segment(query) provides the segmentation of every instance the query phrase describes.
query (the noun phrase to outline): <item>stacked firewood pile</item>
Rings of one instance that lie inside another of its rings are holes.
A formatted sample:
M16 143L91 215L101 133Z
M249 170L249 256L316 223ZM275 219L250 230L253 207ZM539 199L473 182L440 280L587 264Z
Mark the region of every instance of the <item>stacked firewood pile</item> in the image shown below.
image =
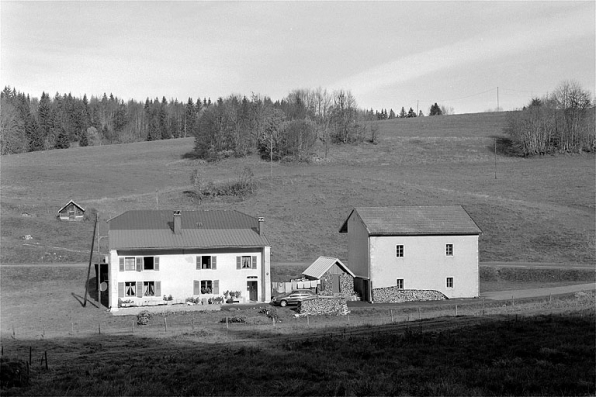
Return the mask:
M350 313L345 298L341 297L319 297L303 301L298 304L298 313L301 315L326 315L330 314L339 315L346 315Z
M391 287L373 289L373 301L379 303L397 303L415 301L421 301L442 300L449 299L442 293L435 290L425 290L403 289L398 289L396 285Z

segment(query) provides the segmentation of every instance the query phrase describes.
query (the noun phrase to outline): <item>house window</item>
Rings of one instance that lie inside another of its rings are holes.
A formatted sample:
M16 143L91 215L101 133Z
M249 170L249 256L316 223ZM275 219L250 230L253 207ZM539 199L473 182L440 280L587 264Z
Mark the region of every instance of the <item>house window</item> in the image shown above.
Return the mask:
M201 259L201 269L211 269L212 267L212 257L210 256L202 256Z
M210 269L214 270L217 269L217 257L215 256L197 256L196 259L196 270Z
M446 284L447 288L453 288L453 279L452 277L448 277L446 280Z
M251 257L249 256L242 256L242 268L245 269L250 269L251 267Z
M126 257L124 260L124 270L127 271L134 271L135 269L135 258L133 257Z
M402 245L396 245L396 257L403 257L404 255L404 246Z
M397 288L400 289L404 289L404 279L397 279Z
M211 294L213 289L213 282L210 280L201 280L201 294Z
M154 257L144 257L143 260L143 269L146 270L154 270Z
M446 244L446 256L453 256L453 244Z
M134 282L125 282L125 295L128 297L135 297L136 295L136 282L132 281ZM134 263L134 257L133 259L133 265Z
M143 295L146 296L155 296L155 282L153 281L145 281L143 284Z

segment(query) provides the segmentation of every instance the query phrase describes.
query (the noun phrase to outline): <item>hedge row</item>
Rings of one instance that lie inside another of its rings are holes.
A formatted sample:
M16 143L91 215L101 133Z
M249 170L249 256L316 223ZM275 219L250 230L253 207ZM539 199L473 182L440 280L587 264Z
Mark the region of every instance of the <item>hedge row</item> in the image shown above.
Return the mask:
M549 269L527 268L506 267L500 268L481 266L479 270L480 281L512 281L531 282L529 281L540 282L569 281L576 281L595 282L595 277L594 270L571 269Z
M373 289L373 301L377 303L398 303L414 301L444 300L448 298L441 292L434 290L416 290L400 289L396 286L380 288Z

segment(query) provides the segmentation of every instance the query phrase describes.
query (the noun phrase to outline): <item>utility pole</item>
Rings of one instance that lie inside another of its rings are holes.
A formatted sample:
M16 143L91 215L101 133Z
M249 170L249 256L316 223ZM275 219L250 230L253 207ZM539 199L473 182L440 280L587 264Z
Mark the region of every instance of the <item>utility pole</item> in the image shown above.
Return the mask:
M497 112L501 111L500 110L499 103L499 89L497 86Z
M494 138L494 167L495 179L497 179L497 138Z
M419 113L419 100L417 100L417 107L416 114L418 117Z
M159 200L158 195L158 191L157 188L155 192L156 196L156 202L157 210L159 210Z

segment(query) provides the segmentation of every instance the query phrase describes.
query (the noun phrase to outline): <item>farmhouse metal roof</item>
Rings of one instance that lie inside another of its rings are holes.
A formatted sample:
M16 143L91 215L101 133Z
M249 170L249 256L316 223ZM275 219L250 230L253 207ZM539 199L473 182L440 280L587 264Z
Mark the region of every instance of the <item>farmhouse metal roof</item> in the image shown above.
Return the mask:
M71 199L68 203L58 210L58 213L60 213L71 204L75 205L77 207L82 211L85 212L85 209L72 200Z
M237 211L227 210L197 211L181 211L181 229L179 233L174 234L174 211L164 210L135 210L126 212L109 220L109 249L131 249L212 248L239 247L258 247L269 246L268 239L258 232L259 228L258 219Z
M337 258L333 257L321 256L314 261L306 270L302 272L303 275L315 278L316 279L320 279L323 275L326 272L336 263L345 271L353 277L355 277L353 273Z
M368 231L369 236L412 235L478 235L482 233L480 229L462 206L396 206L392 207L360 207L354 208L340 229L339 233L348 233L348 220L353 216L358 216Z

